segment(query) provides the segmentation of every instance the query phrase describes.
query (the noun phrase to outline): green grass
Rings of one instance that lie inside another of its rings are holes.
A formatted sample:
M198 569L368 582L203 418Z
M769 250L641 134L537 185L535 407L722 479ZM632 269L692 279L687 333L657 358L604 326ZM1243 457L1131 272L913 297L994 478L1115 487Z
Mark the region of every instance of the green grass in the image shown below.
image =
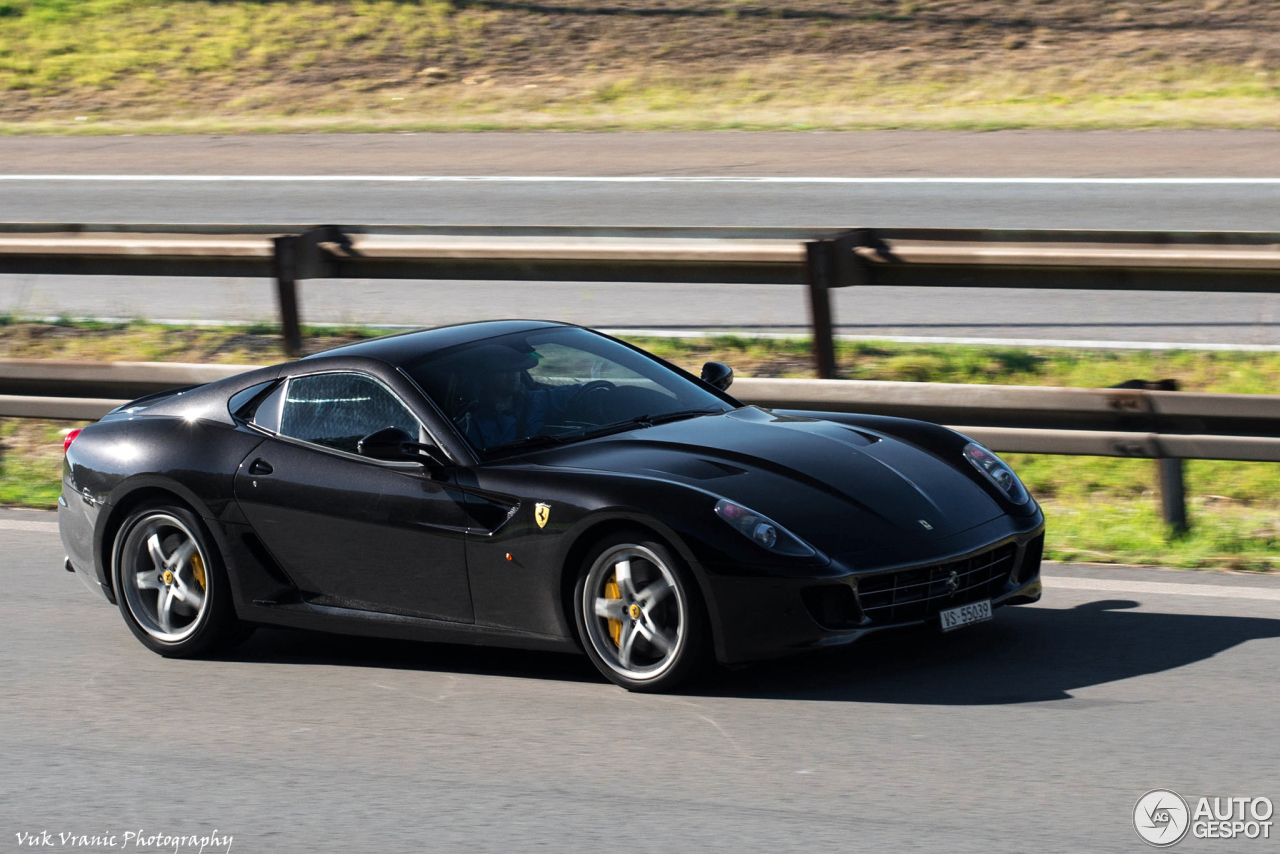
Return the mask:
M1176 379L1182 389L1230 393L1280 394L1280 352L1200 351L1164 351L904 344L881 342L836 342L838 376L843 379L1081 387L1105 387L1133 379ZM700 341L666 338L632 338L633 343L674 362L693 364L715 357L738 368L741 375L752 376L762 367L768 376L813 376L811 349L808 339L758 339L741 336L721 336Z
M53 471L54 466L43 460L12 460L7 457L0 461L0 505L49 509L55 509L61 486L59 475Z
M1280 569L1280 464L1192 460L1184 464L1192 531L1180 537L1166 529L1159 517L1155 462L1151 460L1011 454L1006 456L1044 507L1049 527L1047 554L1050 559L1262 571ZM845 378L1080 387L1108 386L1130 379L1176 379L1189 391L1280 394L1280 353L1093 350L840 342L837 349L840 375ZM245 364L283 361L275 326L175 328L147 324L33 324L14 318L0 328L0 357L99 359L105 349L116 360L217 361ZM0 503L51 508L56 500L61 458L60 431L75 424L0 418ZM812 376L809 341L725 336L703 340L638 338L635 343L692 371L711 358L734 366L740 376ZM314 327L307 330L309 351L381 334L381 330L363 327Z
M882 0L801 0L799 9L827 8L831 17L742 14L745 7L702 0L650 5L645 14L597 15L586 0L568 0L545 10L496 3L408 0L262 2L255 0L0 0L0 133L140 133L539 129L741 129L1223 127L1276 127L1280 122L1280 72L1271 46L1218 46L1212 14L1191 0L1151 0L1136 7L1164 16L1162 25L1129 32L1110 23L1114 5L1101 0L1064 4L1007 0L1003 11L969 0L933 0L905 13ZM1254 31L1273 32L1275 21L1266 4L1252 0ZM678 14L684 7L724 12L712 18Z
M1162 351L911 344L837 341L838 377L846 379L1080 387L1105 387L1133 379L1175 379L1184 390L1253 394L1280 394L1280 352L1214 351ZM140 321L112 323L63 319L55 323L31 322L12 316L0 316L0 358L56 358L123 361L174 361L267 364L285 360L277 324L261 323L239 326L177 327ZM805 338L757 338L739 335L722 335L698 340L658 337L631 337L632 342L663 358L694 370L710 358L731 364L740 376L813 377L811 343ZM306 351L312 352L389 333L386 328L355 325L316 325L303 327Z
M1046 554L1053 559L1111 563L1158 564L1191 568L1220 567L1244 570L1272 570L1280 568L1280 464L1193 460L1183 463L1191 530L1177 537L1160 519L1155 461L1132 459L1010 454L1004 455L1044 507L1050 531Z
M1191 501L1192 530L1184 536L1173 536L1166 530L1153 501L1140 501L1116 499L1087 504L1059 504L1052 501L1043 505L1047 521L1046 558L1062 561L1151 565L1193 569L1219 568L1241 571L1273 571L1280 568L1280 530L1276 523L1276 508L1251 510L1210 508L1195 500Z
M62 430L70 426L81 426L80 422L66 425L58 422L33 421L16 419L0 419L0 505L54 508L60 491Z

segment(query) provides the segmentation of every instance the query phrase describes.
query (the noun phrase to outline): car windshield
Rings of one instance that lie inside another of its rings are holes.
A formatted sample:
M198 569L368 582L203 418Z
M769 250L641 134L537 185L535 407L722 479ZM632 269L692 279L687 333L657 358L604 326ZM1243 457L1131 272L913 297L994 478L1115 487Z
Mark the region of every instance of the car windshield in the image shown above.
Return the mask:
M732 406L704 387L659 362L614 341L579 327L554 327L482 340L442 350L403 367L454 424L462 435L484 456L545 444L559 444L632 427L729 410Z

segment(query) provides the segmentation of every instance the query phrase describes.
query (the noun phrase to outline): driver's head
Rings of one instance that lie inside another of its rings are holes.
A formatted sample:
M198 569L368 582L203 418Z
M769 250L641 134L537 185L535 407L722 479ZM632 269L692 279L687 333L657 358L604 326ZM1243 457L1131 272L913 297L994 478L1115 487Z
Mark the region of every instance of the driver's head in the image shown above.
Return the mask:
M522 374L539 363L537 356L531 352L521 352L502 345L490 344L479 347L473 354L473 359L478 371L479 389L484 403L498 403L523 391Z
M485 375L482 387L486 397L492 399L501 399L515 394L521 390L521 380L520 373L516 371L495 371Z

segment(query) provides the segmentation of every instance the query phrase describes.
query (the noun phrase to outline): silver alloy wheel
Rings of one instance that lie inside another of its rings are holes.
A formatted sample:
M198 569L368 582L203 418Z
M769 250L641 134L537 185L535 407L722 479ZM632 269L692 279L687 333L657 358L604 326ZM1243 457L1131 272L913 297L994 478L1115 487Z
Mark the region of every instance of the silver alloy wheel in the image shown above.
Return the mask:
M209 575L207 558L192 532L182 520L162 511L157 511L142 517L132 526L117 553L117 577L128 609L140 627L157 640L169 643L179 642L191 636L199 626L207 609Z
M654 551L636 544L620 544L607 549L593 564L585 580L582 601L584 624L595 651L611 669L631 680L646 681L659 677L674 665L685 643L688 604L672 571Z

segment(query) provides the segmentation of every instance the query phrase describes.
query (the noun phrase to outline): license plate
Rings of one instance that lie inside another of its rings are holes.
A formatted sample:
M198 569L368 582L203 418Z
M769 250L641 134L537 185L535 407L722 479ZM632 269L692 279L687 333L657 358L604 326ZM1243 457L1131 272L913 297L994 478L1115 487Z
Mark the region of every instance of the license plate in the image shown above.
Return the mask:
M974 623L987 621L992 619L992 609L990 600L984 600L940 612L941 627L944 632L953 630Z

